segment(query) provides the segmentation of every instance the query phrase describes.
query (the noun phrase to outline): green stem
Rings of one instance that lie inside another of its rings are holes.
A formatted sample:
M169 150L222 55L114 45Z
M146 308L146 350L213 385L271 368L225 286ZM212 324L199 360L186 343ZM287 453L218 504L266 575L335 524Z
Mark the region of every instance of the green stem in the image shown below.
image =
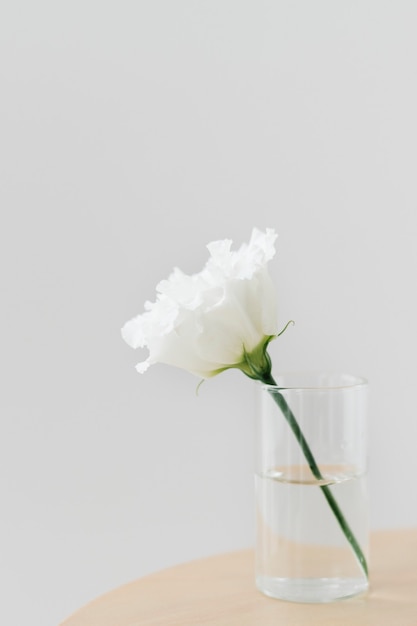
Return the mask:
M319 468L308 444L297 421L286 400L282 394L270 391L270 393L281 410L296 438L301 448L312 473L316 479L320 481L324 480ZM341 510L328 485L319 485L342 530L353 550L367 578L368 576L368 568L366 559L356 538L345 518ZM274 385L276 388L276 383L271 374L262 377L262 382L268 385Z

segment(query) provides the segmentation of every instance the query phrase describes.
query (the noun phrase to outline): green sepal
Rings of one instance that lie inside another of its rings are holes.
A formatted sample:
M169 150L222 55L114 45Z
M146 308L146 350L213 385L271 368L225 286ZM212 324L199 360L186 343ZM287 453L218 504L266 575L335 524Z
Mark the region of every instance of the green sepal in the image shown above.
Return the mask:
M264 341L259 344L252 352L248 353L244 349L244 361L236 366L250 378L264 382L270 380L271 378L272 363L267 349L270 342L283 334L290 324L294 324L294 320L290 320L280 332L275 335L265 336Z
M277 335L272 335L270 336L266 336L263 342L258 345L253 351L249 353L244 350L244 360L238 366L241 371L251 379L262 380L266 377L269 377L271 373L272 365L270 357L267 350L269 344Z

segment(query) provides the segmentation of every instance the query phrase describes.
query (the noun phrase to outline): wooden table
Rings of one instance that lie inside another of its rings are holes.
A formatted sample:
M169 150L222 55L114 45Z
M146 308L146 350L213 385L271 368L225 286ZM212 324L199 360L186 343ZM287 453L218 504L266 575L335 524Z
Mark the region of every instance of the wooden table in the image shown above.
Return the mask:
M211 557L177 566L138 580L105 594L77 612L64 622L62 626L304 626L417 626L417 529L396 531L380 531L373 534L371 542L371 590L362 596L329 604L296 604L268 598L255 589L253 577L253 551L248 550Z

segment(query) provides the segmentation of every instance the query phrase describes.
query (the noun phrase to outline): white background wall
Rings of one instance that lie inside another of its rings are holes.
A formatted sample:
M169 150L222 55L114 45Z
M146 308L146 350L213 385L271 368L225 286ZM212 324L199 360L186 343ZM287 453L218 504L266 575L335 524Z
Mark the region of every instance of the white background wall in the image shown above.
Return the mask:
M254 227L274 227L279 231L278 254L270 269L279 291L281 324L292 318L297 322L273 347L274 370L315 368L341 370L368 376L372 386L371 435L372 527L417 525L415 490L417 428L415 394L416 377L417 89L417 4L411 0L315 0L48 1L4 0L0 8L0 270L1 274L0 513L0 622L12 626L53 626L96 595L151 571L203 555L250 546L253 542L252 447L252 382L235 372L206 383L195 397L196 378L161 365L140 378L133 366L142 357L123 344L118 329L153 297L155 284L177 264L188 272L198 271L206 259L206 242L230 236L239 246Z

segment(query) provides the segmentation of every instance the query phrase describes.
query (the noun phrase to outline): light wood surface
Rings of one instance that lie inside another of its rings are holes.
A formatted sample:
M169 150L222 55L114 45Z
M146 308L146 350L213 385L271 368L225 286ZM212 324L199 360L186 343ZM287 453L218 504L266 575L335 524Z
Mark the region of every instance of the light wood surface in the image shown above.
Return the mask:
M368 593L359 597L328 604L296 604L268 598L255 589L253 577L253 551L248 550L211 557L177 566L135 581L108 593L84 607L64 622L63 626L279 626L417 626L417 529L396 531L382 531L373 533L371 543L371 588Z

